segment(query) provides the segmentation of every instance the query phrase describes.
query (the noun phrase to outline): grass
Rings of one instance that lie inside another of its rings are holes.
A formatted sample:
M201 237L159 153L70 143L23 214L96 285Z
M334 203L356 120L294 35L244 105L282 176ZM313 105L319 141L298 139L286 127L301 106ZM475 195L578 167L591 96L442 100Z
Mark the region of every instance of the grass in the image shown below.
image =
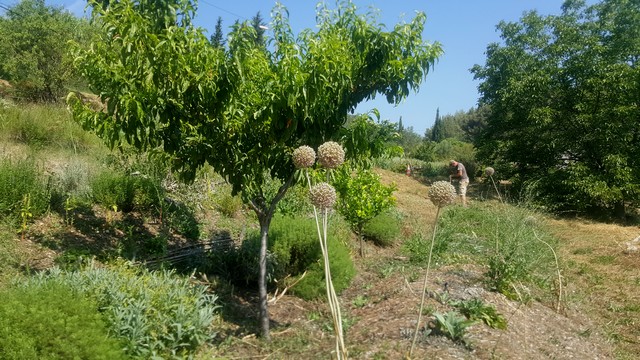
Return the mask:
M622 254L622 244L637 236L637 226L624 226L576 220L557 219L550 222L550 229L563 245L560 250L568 266L565 275L574 292L570 300L574 307L579 307L591 320L602 325L600 329L615 346L615 356L619 359L635 359L640 350L640 329L638 325L640 321L640 286L637 275L637 256Z

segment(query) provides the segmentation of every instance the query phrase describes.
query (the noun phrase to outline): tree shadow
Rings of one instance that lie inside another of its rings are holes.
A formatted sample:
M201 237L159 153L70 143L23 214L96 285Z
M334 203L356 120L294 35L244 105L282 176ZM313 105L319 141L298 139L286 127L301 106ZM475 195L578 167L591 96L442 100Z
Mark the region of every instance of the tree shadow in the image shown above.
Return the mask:
M53 206L52 210L60 215L63 220L61 225L31 235L33 240L48 248L62 253L55 261L62 265L75 262L80 258L94 258L103 261L119 257L131 260L138 260L164 255L174 247L198 242L199 226L193 211L183 204L175 202L168 204L162 218L157 211L137 212L114 211L87 203L77 203L72 206Z

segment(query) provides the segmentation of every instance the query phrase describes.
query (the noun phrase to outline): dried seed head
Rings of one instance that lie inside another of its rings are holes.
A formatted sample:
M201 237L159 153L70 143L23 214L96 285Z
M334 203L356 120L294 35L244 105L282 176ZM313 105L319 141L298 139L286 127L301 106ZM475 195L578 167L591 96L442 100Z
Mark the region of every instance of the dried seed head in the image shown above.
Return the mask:
M310 147L305 145L301 146L294 150L293 155L293 161L296 168L300 169L312 167L315 162L316 156L316 152Z
M484 169L486 170L484 171L486 176L492 176L495 172L495 171L492 167L488 167Z
M311 188L309 194L311 203L315 206L320 209L327 209L332 208L336 201L337 196L334 188L329 184L324 182L316 185Z
M345 153L341 145L333 141L329 141L321 145L318 149L318 160L323 167L331 169L334 169L341 165L344 161Z
M433 183L429 189L428 194L429 198L435 205L439 207L443 207L448 205L454 202L456 198L456 193L455 189L449 182L445 181L439 181L434 183Z

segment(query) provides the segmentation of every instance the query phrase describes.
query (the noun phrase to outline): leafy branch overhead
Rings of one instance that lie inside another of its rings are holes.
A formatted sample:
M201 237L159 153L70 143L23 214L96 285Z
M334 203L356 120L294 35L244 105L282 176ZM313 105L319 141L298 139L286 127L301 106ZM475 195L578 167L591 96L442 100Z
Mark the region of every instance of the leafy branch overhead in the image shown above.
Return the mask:
M191 24L193 3L175 0L166 2L168 18L162 23L144 6L146 2L123 1L109 4L109 11L94 5L93 19L103 28L103 39L89 50L76 49L76 63L90 81L93 88L108 105L108 113L93 112L71 98L76 117L114 145L126 140L142 150L159 146L172 157L173 167L191 180L198 166L208 162L229 179L237 192L244 184L254 188L263 181L263 168L271 169L275 176L285 180L293 168L285 155L293 147L302 143L317 145L324 139L333 137L359 102L382 94L391 102L398 102L418 86L441 52L439 44L426 44L422 39L425 16L419 13L409 24L398 25L390 32L383 32L370 16L357 15L353 4L345 3L341 13L320 7L318 20L320 28L317 32L306 30L294 39L285 8L276 5L272 25L273 37L268 51L252 42L254 29L248 24L240 24L230 33L229 51L211 46L203 34Z

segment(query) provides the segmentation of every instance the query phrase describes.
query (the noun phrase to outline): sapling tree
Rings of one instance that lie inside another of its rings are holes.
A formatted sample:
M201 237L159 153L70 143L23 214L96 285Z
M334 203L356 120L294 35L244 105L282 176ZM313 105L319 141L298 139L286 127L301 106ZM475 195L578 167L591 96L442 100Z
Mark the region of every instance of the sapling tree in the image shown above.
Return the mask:
M336 188L340 195L337 208L339 212L349 223L352 229L358 237L360 244L360 256L364 257L363 232L364 225L370 220L395 204L395 198L392 193L396 189L395 185L385 186L380 181L380 176L370 170L362 169L358 169L353 175L348 168L343 170L339 176L336 176Z
M142 151L153 149L164 153L172 169L186 180L193 180L197 169L208 162L255 211L260 225L259 288L260 324L263 337L269 339L269 319L267 305L266 272L267 233L277 204L294 183L295 168L291 158L292 150L302 144L313 146L337 137L349 113L361 102L382 94L390 103L398 103L419 86L442 51L439 43L429 44L422 39L425 15L418 12L414 19L385 32L373 14L359 15L351 1L339 2L338 9L332 10L320 3L317 8L317 30L305 30L295 37L289 23L287 10L279 4L273 9L267 48L255 44L255 31L249 23L237 24L230 33L227 48L211 46L205 35L191 23L196 10L196 0L123 0L119 1L89 0L92 21L101 27L101 39L86 50L79 47L75 52L75 63L106 105L106 112L93 111L72 94L67 99L75 117L86 129L91 129L113 146L126 142ZM273 196L265 193L265 184L270 177L280 180L282 185Z

